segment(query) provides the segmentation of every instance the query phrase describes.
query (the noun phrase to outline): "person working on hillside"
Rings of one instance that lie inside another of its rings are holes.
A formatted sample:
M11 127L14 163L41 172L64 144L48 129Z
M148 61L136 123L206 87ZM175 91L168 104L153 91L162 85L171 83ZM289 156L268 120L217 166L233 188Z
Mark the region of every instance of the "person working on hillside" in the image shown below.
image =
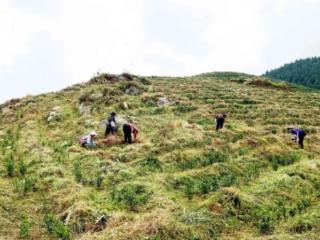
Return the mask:
M92 148L96 147L96 142L95 142L97 135L98 134L94 131L91 131L89 134L80 138L80 143L82 147L88 148Z
M304 146L304 139L306 135L305 131L303 130L302 129L289 127L289 128L286 129L290 132L288 133L290 133L294 135L295 136L291 139L295 142L299 141L298 142L298 143L303 150Z
M214 116L216 124L216 131L219 131L217 130L222 129L225 121L226 115L225 113L220 113L218 114L217 114Z
M110 115L110 116L107 121L106 127L105 136L106 137L110 135L112 135L116 132L117 128L116 119L116 113L114 112L113 111Z
M132 121L129 121L129 123L125 123L123 126L124 139L124 143L128 143L131 144L132 142L132 134L134 143L137 139L137 136L139 132L138 128L134 125Z

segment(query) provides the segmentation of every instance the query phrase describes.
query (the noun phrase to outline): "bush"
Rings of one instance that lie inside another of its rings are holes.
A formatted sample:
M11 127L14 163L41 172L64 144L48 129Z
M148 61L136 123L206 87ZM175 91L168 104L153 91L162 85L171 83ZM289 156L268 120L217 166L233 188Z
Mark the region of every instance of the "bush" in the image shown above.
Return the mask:
M24 176L26 174L27 170L27 168L24 162L25 161L20 160L22 161L19 161L19 172L21 176Z
M52 234L54 231L55 224L57 220L56 219L54 215L50 213L46 215L44 219L44 224L49 234Z
M272 224L272 221L270 217L266 216L264 216L264 218L263 216L259 222L259 232L262 234L271 234L273 232L274 228Z
M182 177L172 182L174 188L177 189L182 189L182 190L188 198L188 199L192 199L193 195L207 194L211 192L216 191L219 187L217 177L214 175L207 174L209 175L192 176L188 176Z
M6 166L7 176L9 177L13 177L14 175L14 167L15 169L13 158L11 154L9 157L8 155L6 162Z
M174 108L175 113L176 112L181 113L186 113L194 111L198 108L196 107L191 105L179 104Z
M161 163L155 156L151 155L149 155L146 159L140 162L140 165L145 169L149 171L155 172L156 171L161 171L162 169Z
M63 224L63 223L59 221L56 225L54 229L54 235L59 238L63 240L67 240L70 239L70 235L71 236L69 228Z
M112 199L115 203L124 205L130 209L128 210L136 210L138 206L147 203L150 197L151 193L147 191L145 186L141 185L133 184L128 184L124 186L114 190L112 193Z
M74 163L74 171L75 179L78 183L82 182L84 177L83 176L82 170L81 167L81 163L78 161Z
M187 160L181 163L179 163L179 167L182 169L190 169L208 166L209 165L213 165L211 164L216 163L225 162L228 158L228 156L224 153L217 150L210 150L210 151L206 153L201 156L197 157L193 159Z
M298 233L301 234L305 232L310 231L313 229L313 226L311 222L307 220L302 220L300 219L294 226L290 228L290 231L294 233Z
M246 98L242 100L241 103L247 105L251 105L256 104L258 103L254 100L247 98Z
M27 238L29 236L30 232L31 229L33 224L32 223L26 215L24 215L21 217L20 230L20 237L23 238Z
M299 155L292 153L284 155L271 155L267 157L269 161L270 162L271 162L273 169L276 170L280 167L278 166L286 166L290 165L294 163L300 158Z
M35 192L37 191L37 179L34 177L25 177L25 179L23 181L24 185L23 186L23 192L25 193L32 192L30 191Z
M101 188L103 183L104 177L100 175L98 175L95 180L95 185L97 189L100 189Z
M50 213L46 215L44 219L44 225L50 235L54 235L59 238L63 240L66 240L70 239L71 235L69 228L62 223L54 214Z

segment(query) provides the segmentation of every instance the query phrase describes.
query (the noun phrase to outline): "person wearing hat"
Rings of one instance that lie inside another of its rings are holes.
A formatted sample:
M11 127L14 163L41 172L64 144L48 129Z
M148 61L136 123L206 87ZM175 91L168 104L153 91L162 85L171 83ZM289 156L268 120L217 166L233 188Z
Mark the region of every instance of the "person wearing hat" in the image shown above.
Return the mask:
M82 147L88 148L92 148L96 147L96 142L95 142L97 135L98 134L94 131L91 131L89 134L80 138L80 143Z
M109 137L107 136L112 135L116 132L117 129L116 118L116 113L114 112L112 112L109 117L107 121L105 133L105 137Z

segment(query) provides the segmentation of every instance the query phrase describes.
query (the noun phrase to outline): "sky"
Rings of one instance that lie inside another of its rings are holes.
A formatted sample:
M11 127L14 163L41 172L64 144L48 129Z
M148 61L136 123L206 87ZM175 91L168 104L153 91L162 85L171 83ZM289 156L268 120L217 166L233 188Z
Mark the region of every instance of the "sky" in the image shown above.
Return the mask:
M86 81L98 73L105 72L116 73L127 72L144 75L162 75L183 76L214 71L236 71L260 75L266 71L296 59L320 55L320 0L0 0L0 102L27 95L55 91L73 84Z

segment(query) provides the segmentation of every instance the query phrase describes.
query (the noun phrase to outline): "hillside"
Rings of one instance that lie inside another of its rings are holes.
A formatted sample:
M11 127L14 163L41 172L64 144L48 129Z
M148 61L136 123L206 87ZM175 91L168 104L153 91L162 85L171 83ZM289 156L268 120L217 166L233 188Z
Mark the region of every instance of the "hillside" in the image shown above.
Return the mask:
M278 79L297 84L305 85L306 86L316 88L320 88L320 57L312 57L314 58L301 59L278 68L267 72L263 75L271 78Z
M105 74L95 77L86 83L76 85L59 92L13 100L1 105L0 128L0 239L36 239L123 240L138 239L167 240L171 239L192 240L225 239L319 239L320 227L320 138L319 134L320 92L315 90L301 89L287 84L245 74L229 73L208 73L185 78L163 77L139 77L126 74L119 76ZM94 129L101 137L104 133L104 121L113 110L122 118L129 117L135 121L140 130L139 142L131 145L116 144L89 150L79 147L78 138ZM304 150L299 149L286 132L287 126L301 126L308 132ZM223 110L227 113L225 128L220 132L216 132L212 115Z

